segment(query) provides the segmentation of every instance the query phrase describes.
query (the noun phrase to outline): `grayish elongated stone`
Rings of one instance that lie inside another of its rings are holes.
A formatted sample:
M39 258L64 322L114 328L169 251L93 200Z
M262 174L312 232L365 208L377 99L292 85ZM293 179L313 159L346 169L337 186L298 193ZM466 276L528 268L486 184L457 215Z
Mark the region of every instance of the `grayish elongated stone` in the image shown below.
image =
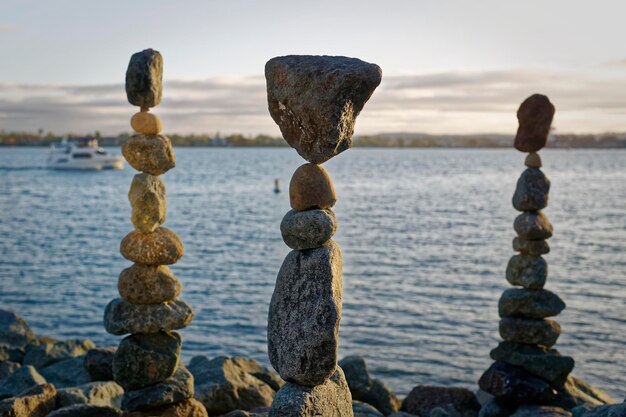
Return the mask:
M85 355L89 349L97 347L90 339L74 339L72 340L59 341L52 343L43 343L31 349L29 349L24 358L23 363L26 365L31 365L37 368L42 368L65 359L81 356Z
M556 342L561 332L561 327L556 321L545 319L542 320L505 317L500 320L499 330L502 338L506 341L525 344L534 344L549 347L553 346Z
M84 356L80 356L62 360L39 370L39 371L48 383L54 384L58 388L62 388L89 383L92 379L84 366Z
M160 383L137 390L128 391L124 394L122 402L122 408L128 411L136 411L173 403L185 400L193 397L194 393L194 376L183 366L179 366L171 377Z
M114 380L128 391L138 389L161 382L172 376L177 366L182 340L179 334L174 332L169 333L160 332L151 334L134 334L127 337L122 340L115 354L113 362L113 370Z
M176 300L160 304L140 305L134 305L120 298L111 301L105 309L104 322L105 329L110 333L114 335L121 335L131 333L156 333L160 331L169 331L179 329L187 326L191 321L193 317L193 311L190 305L182 300Z
M321 384L334 372L337 364L338 334L342 303L342 260L340 247L332 239L322 247L304 251L292 251L286 257L279 272L270 305L268 323L268 350L270 362L284 380L306 386L313 386Z
M512 199L512 204L515 209L521 211L537 211L545 208L548 204L548 195L550 187L550 181L540 169L536 168L527 168L521 175L517 182L516 189Z
M334 213L329 209L324 210L320 209L313 209L304 211L290 210L284 217L281 223L280 228L284 242L292 249L301 250L316 248L321 246L333 237L336 231L337 227L336 219Z
M307 387L290 383L285 384L277 393L268 417L314 417L318 416L331 417L353 417L351 394L341 368L337 367L335 372L323 384L312 387Z
M271 116L278 125L286 141L305 159L312 163L320 164L351 147L355 121L365 104L381 81L382 71L379 66L353 58L334 56L305 56L291 55L271 59L266 63L265 70L269 111Z
M547 279L548 267L546 262L541 256L519 255L515 255L509 259L506 271L506 280L513 285L518 285L528 289L538 290L543 288Z
M124 142L121 147L122 154L128 163L135 169L154 176L162 175L176 166L176 159L172 147L170 139L162 135L150 135L138 134L131 137Z
M525 212L516 217L514 224L514 228L520 238L524 240L542 240L550 238L553 232L553 227L544 213L540 211L538 212Z
M157 227L164 223L166 216L166 194L165 185L159 177L148 174L138 174L134 176L128 195L132 210L131 221L137 230L143 232L152 232Z
M163 59L159 52L152 49L147 49L132 55L126 73L126 92L128 101L132 104L144 108L154 107L160 103L162 95L162 81Z
M35 341L36 337L28 325L25 320L12 311L8 310L0 309L0 345L4 345L11 348L21 348Z
M519 237L515 237L512 242L513 250L522 254L530 255L534 255L536 256L546 254L550 252L550 248L548 242L545 240L539 240L531 241L520 239Z
M7 378L0 381L0 399L2 399L15 396L28 389L37 385L46 384L45 378L32 366L24 366L14 371L14 372Z
M500 317L520 317L536 319L540 319L558 315L566 306L559 296L548 290L533 290L512 288L504 291L501 296L498 307Z

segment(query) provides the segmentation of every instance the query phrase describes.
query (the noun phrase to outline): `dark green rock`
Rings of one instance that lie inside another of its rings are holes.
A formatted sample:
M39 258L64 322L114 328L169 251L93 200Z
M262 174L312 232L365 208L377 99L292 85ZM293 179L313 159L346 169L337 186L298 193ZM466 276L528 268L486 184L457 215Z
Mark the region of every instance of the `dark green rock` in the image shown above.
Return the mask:
M543 212L540 211L536 212L525 212L516 217L514 224L514 228L520 238L524 240L542 240L550 238L553 232L553 227Z
M548 242L545 240L539 240L531 241L520 239L519 237L515 237L512 242L513 250L522 254L529 255L537 255L535 256L546 254L550 252L550 248Z
M132 55L126 73L126 87L127 99L132 104L144 108L154 107L160 103L162 95L162 82L163 60L159 52L152 49L147 49Z
M527 168L522 174L518 180L515 192L512 199L512 203L514 208L519 211L537 211L545 208L548 204L548 195L550 187L550 181L540 169L536 168Z
M547 279L548 269L547 262L541 256L521 255L513 255L509 261L506 270L506 280L513 285L518 285L528 289L538 290L543 288Z
M498 308L500 317L519 317L536 319L540 319L558 315L566 306L564 302L555 294L548 290L533 290L512 288L508 289L503 292L499 301Z
M304 211L290 210L284 217L281 223L280 228L283 239L286 245L293 249L300 250L310 249L320 247L325 243L332 238L337 228L337 225L334 213L329 209L324 210L320 209L313 209Z
M561 332L561 327L556 321L545 319L540 320L520 318L505 317L500 320L499 331L502 338L506 341L525 344L535 344L549 347L555 344Z
M122 409L129 411L136 411L168 404L170 404L188 399L194 397L194 377L184 366L179 366L172 376L164 381L138 390L127 391L124 395L122 402Z

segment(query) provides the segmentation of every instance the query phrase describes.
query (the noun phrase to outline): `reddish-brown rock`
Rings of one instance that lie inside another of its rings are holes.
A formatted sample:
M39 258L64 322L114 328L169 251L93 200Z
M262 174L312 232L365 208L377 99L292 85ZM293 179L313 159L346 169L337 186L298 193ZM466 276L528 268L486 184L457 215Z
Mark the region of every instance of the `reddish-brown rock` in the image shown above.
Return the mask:
M523 152L536 152L545 146L554 114L555 108L546 95L534 94L526 99L519 107L517 114L519 125L514 144L515 148Z
M121 242L120 247L120 253L127 259L138 264L145 265L153 265L153 266L174 264L183 256L184 250L183 245L179 238L175 233L168 229L163 227L159 227L150 233L144 233L137 231L130 232Z
M294 172L289 187L290 204L293 209L300 211L316 208L323 209L331 208L336 202L336 195L333 183L330 177L325 169L319 165L309 163L301 166Z
M181 283L166 265L156 267L136 264L124 270L123 270L119 277L118 284L118 289L121 296L130 303L137 304L157 304L177 298L181 291Z
M154 135L159 134L162 130L162 123L159 117L155 114L142 111L135 114L131 119L131 127L138 133L143 134Z

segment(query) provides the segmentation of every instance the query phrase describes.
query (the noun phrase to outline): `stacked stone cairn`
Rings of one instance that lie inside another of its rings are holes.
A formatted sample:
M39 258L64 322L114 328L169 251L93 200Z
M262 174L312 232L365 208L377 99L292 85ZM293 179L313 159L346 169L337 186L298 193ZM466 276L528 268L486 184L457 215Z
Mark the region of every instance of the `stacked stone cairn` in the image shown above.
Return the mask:
M128 416L207 416L206 411L200 403L193 399L194 391L193 375L181 364L179 357L182 339L174 330L186 327L193 318L192 307L178 298L182 285L167 266L177 262L183 255L183 244L175 233L161 226L166 217L166 189L159 176L175 167L175 158L169 138L160 134L162 127L159 117L148 110L159 104L162 96L162 73L163 61L160 52L148 49L132 55L126 75L126 89L128 101L142 109L131 118L131 126L137 132L122 145L122 153L131 166L142 173L134 176L128 196L132 209L131 220L135 229L122 240L120 250L122 256L135 263L120 273L118 287L121 298L112 300L106 308L104 322L107 332L116 335L130 334L121 341L113 359L113 374L115 381L125 389L122 406Z
M512 201L515 209L522 212L514 221L514 228L518 236L513 239L513 249L520 253L511 258L506 269L506 280L516 287L504 291L499 301L500 333L503 340L490 354L495 363L483 374L479 382L481 389L494 395L500 405L511 408L521 404L549 404L557 398L558 391L562 390L574 365L573 358L562 355L553 347L562 331L557 322L548 318L559 314L565 307L565 303L554 293L544 288L547 276L547 264L543 257L550 249L546 240L552 236L553 227L542 210L547 206L550 182L541 169L541 158L537 153L546 143L555 109L547 96L536 94L526 99L521 105L517 113L519 125L514 145L519 151L528 152L525 161L527 168L519 178Z
M287 383L277 393L270 412L271 417L294 417L315 416L336 417L353 416L351 395L343 372L337 364L339 323L342 309L342 256L340 247L331 239L338 227L332 209L336 201L334 186L327 172L320 164L351 147L355 120L367 101L381 81L382 73L378 66L354 58L322 56L286 56L271 59L265 66L269 111L285 139L308 163L301 166L294 172L289 188L291 210L285 215L280 226L283 240L293 251L288 254L279 271L269 310L268 325L268 351L271 364Z

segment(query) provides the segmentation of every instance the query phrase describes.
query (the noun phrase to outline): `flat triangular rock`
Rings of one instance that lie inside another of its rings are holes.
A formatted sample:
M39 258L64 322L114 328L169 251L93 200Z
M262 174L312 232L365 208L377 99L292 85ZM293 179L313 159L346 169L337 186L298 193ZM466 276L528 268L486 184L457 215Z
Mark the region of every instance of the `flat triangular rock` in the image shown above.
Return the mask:
M265 66L269 110L272 117L279 126L286 141L305 159L316 164L322 163L351 147L355 121L365 104L381 81L383 71L376 65L353 58L332 56L306 56L292 55L270 59Z

